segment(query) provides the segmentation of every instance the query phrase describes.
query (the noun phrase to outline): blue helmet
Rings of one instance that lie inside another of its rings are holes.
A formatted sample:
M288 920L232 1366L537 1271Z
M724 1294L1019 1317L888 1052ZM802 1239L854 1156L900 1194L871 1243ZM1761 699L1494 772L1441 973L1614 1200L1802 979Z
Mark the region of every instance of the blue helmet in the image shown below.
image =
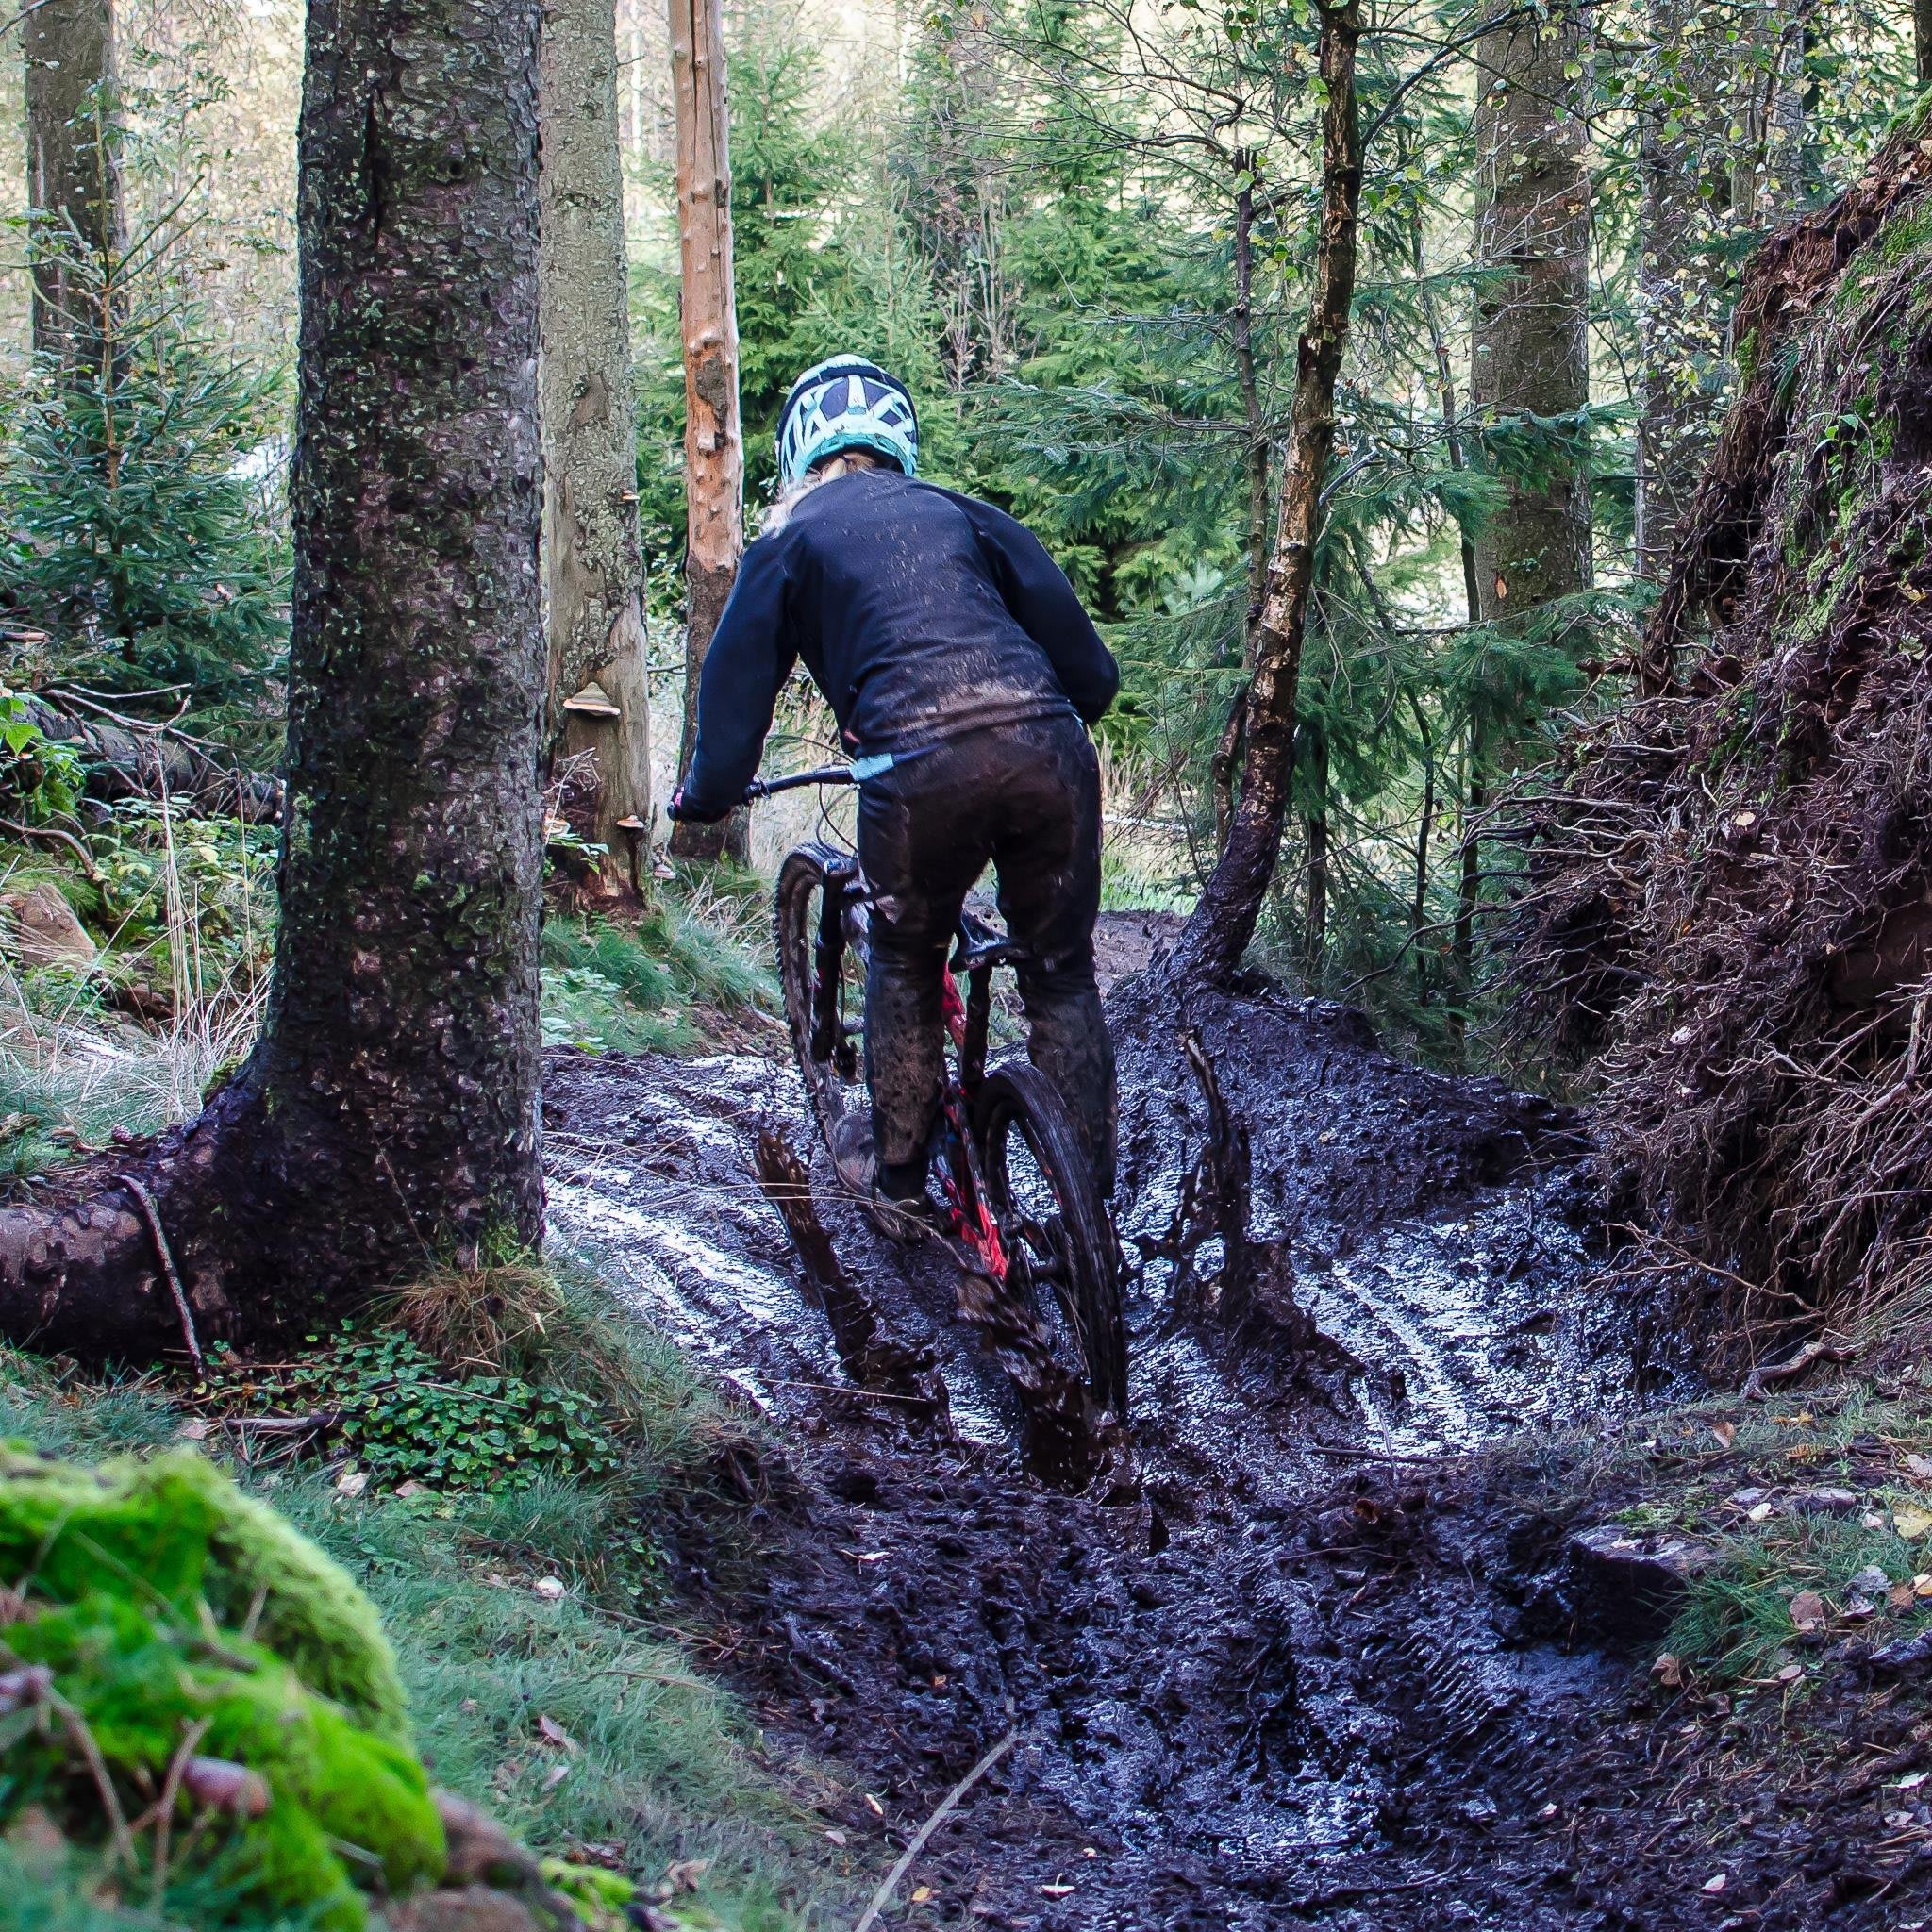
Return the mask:
M796 484L819 462L846 449L864 448L892 460L907 476L917 474L918 423L909 392L903 383L862 357L841 354L820 363L796 378L779 417L776 444L781 490Z

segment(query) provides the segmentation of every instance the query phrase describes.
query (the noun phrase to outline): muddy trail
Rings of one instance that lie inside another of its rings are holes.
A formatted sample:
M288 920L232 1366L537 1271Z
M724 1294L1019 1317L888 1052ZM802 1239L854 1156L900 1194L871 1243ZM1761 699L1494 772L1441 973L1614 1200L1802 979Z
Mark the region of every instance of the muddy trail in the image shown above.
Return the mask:
M547 1093L553 1227L758 1408L786 1450L776 1467L741 1473L758 1560L694 1523L678 1552L682 1581L716 1661L754 1703L774 1748L848 1766L858 1789L825 1827L860 1874L881 1874L938 1802L995 1743L1014 1740L922 1854L892 1908L931 1924L1054 1928L1811 1925L1832 1878L1803 1875L1774 1833L1711 1893L1693 1820L1661 1807L1652 1721L1630 1653L1581 1643L1547 1525L1481 1480L1483 1444L1525 1426L1575 1424L1630 1402L1637 1330L1603 1287L1597 1195L1581 1141L1560 1111L1495 1084L1426 1074L1380 1052L1358 1015L1254 986L1176 1006L1151 977L1109 994L1122 1073L1122 1233L1141 1261L1129 1289L1133 1424L1108 1474L1078 1498L1047 1491L1019 1470L1006 1382L953 1312L954 1279L940 1255L881 1241L812 1155L815 1200L872 1339L894 1371L859 1386L848 1319L831 1320L752 1171L758 1135L777 1130L808 1154L794 1079L776 1058L554 1058ZM1213 1117L1184 1041L1194 1036L1253 1151L1246 1261L1257 1284L1233 1325L1217 1289L1224 1243L1175 1221ZM1834 1925L1906 1924L1854 1898ZM1297 1307L1324 1340L1297 1348Z

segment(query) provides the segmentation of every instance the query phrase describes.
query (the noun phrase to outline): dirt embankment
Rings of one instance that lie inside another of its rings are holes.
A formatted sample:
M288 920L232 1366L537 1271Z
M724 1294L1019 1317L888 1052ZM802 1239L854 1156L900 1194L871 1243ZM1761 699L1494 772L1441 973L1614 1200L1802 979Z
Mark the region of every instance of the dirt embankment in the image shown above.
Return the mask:
M920 1923L1119 1932L1269 1926L1808 1926L1822 1899L1851 1927L1892 1926L1910 1884L1836 1899L1828 1874L1776 1890L1804 1860L1771 1833L1753 1854L1700 1869L1713 1821L1690 1819L1653 1773L1660 1703L1636 1655L1571 1641L1574 1616L1550 1613L1534 1502L1483 1476L1482 1445L1529 1423L1574 1424L1628 1404L1631 1327L1602 1286L1589 1170L1561 1113L1494 1085L1420 1074L1378 1051L1357 1017L1253 987L1178 1008L1149 981L1113 995L1123 1071L1124 1230L1146 1260L1132 1285L1133 1453L1089 1496L1052 1495L1017 1470L1001 1381L951 1315L952 1284L936 1258L880 1243L814 1171L839 1259L886 1331L945 1383L946 1411L854 1386L776 1218L750 1177L756 1134L777 1122L805 1142L790 1074L766 1062L558 1059L550 1085L557 1217L656 1319L680 1330L759 1405L781 1449L768 1468L737 1472L751 1507L730 1526L692 1521L679 1536L680 1578L718 1663L754 1701L771 1748L847 1767L852 1783L823 1823L858 1874L880 1874L946 1791L1008 1730L1017 1742L925 1849L900 1895L921 1887ZM1349 1354L1297 1360L1279 1324L1220 1321L1212 1238L1194 1252L1202 1288L1177 1300L1172 1221L1209 1119L1182 1036L1201 1041L1253 1151L1251 1233L1269 1298L1293 1296ZM1674 1867L1666 1876L1631 1856L1639 1833Z

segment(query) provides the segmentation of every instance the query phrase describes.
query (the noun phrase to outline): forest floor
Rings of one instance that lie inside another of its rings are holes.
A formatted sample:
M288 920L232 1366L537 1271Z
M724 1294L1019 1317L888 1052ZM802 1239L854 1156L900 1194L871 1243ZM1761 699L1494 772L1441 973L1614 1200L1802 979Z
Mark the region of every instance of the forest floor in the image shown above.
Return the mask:
M1932 1395L1860 1383L1694 1406L1611 1262L1587 1146L1561 1110L1491 1083L1424 1074L1378 1051L1359 1016L1253 986L1176 1010L1141 969L1161 935L1158 919L1113 915L1102 939L1122 1065L1123 1233L1155 1242L1167 1231L1207 1118L1178 1032L1197 1032L1255 1151L1251 1224L1331 1345L1312 1363L1266 1320L1226 1333L1207 1292L1177 1301L1168 1263L1150 1262L1130 1296L1134 1416L1111 1474L1080 1498L1045 1491L1016 1467L1008 1389L952 1312L953 1284L939 1257L881 1242L814 1167L822 1213L848 1275L890 1336L934 1355L949 1400L941 1415L853 1381L751 1170L759 1130L808 1141L790 1070L763 1052L685 1059L555 1053L546 1091L554 1226L638 1312L679 1341L763 1415L774 1450L743 1478L744 1507L685 1512L673 1562L697 1650L752 1703L771 1753L824 1766L834 1793L818 1801L829 1853L858 1879L880 1873L983 1753L1014 1738L906 1874L890 1916L909 1923L1040 1928L1566 1926L1910 1928L1932 1917L1929 1575Z

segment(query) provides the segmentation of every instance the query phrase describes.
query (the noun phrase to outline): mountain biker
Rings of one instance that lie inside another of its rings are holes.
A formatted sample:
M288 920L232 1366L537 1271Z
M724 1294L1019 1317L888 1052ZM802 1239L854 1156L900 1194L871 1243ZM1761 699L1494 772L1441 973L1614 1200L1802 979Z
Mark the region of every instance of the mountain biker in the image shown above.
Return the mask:
M1119 671L1062 572L1021 522L987 504L916 479L919 429L909 391L895 377L858 356L838 356L803 373L791 388L778 422L779 497L760 537L749 545L703 666L692 763L667 808L673 820L718 821L739 803L756 773L779 691L799 658L832 707L848 752L891 764L860 786L858 852L872 895L865 1035L874 1146L836 1150L841 1180L893 1206L915 1208L924 1201L928 1148L942 1091L942 972L965 897L990 859L996 869L999 910L1027 962L1017 970L1032 1058L1070 1104L1105 1199L1113 1187L1116 1109L1113 1058L1095 980L1093 940L1101 876L1100 788L1088 730L1118 692Z

